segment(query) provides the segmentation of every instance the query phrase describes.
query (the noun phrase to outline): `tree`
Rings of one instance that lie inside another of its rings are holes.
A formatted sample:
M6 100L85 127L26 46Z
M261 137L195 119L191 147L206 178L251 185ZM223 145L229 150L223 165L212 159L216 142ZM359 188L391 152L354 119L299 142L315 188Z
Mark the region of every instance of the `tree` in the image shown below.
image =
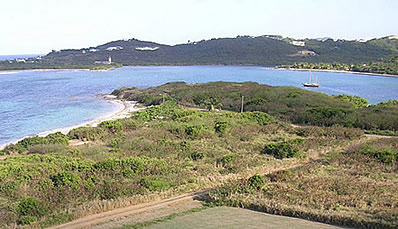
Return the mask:
M210 111L215 111L215 109L221 109L223 106L219 101L217 98L211 97L209 99L205 100L202 104Z

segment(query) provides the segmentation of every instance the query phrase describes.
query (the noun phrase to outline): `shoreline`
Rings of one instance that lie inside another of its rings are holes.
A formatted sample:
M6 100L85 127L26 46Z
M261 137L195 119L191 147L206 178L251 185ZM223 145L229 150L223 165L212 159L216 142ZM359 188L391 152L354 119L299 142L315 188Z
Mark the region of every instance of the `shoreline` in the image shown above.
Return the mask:
M346 73L364 75L376 76L389 77L398 77L398 75L392 74L371 73L369 72L359 72L353 71L339 70L321 69L308 69L290 68L280 68L276 67L271 69L279 70L283 70L300 71L306 71L323 72L342 73Z
M94 70L87 68L73 68L67 69L69 68L61 69L56 69L46 68L40 69L36 68L34 69L1 69L0 71L0 75L15 74L19 72L23 72L32 71L36 72L37 71L69 71L73 72L77 71L90 72L105 72L117 69L115 68L104 69L98 70Z
M126 101L118 99L113 95L105 94L107 95L98 95L107 101L114 104L118 104L118 107L112 111L102 115L92 120L83 122L82 123L65 127L57 128L31 135L25 136L16 140L11 141L7 143L0 145L0 150L4 149L7 145L16 143L21 140L25 138L37 136L44 137L48 135L53 133L60 132L66 134L73 129L86 126L94 127L98 126L101 122L106 121L120 119L130 117L130 113L144 109L146 107L138 108L137 105L138 103L135 101Z
M249 65L231 65L216 64L212 65L127 65L122 67L134 66L139 67L144 67L167 66L221 66L253 66L264 67L268 69L279 70L303 71L325 72L340 73L346 73L364 75L376 76L389 77L398 77L398 74L386 74L366 72L361 72L341 70L321 69L308 69L290 68L270 67L258 65L253 64L253 65L247 64ZM53 69L49 68L45 69L16 69L0 70L0 75L14 74L19 72L28 71L69 71L98 72L107 72L121 67L116 67L114 68L105 69L97 70L93 70L86 68L78 69L80 68Z

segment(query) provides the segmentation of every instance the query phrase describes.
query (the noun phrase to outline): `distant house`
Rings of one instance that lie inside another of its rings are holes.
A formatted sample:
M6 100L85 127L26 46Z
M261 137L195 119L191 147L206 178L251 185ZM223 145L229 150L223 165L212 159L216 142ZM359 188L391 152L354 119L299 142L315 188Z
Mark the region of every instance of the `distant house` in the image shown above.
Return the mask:
M159 49L159 47L136 47L135 50L140 51L155 51Z
M94 48L92 48L88 50L90 51L88 52L97 52L98 50Z
M123 50L123 47L121 46L112 46L114 47L109 47L105 49L108 51Z
M387 37L390 39L398 39L398 35L392 35Z
M305 42L303 41L294 40L289 43L296 46L305 46Z
M302 56L316 56L317 55L314 51L306 50L301 50L303 51L299 51L298 54Z
M16 59L15 61L18 63L26 63L26 60L24 59Z
M108 59L108 61L95 61L94 64L100 64L109 65L113 63L112 60L111 56L109 56Z

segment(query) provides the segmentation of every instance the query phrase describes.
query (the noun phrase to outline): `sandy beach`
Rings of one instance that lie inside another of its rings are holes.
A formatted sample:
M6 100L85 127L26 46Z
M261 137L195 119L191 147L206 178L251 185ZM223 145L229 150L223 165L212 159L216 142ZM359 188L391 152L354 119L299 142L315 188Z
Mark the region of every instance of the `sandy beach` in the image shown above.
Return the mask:
M23 139L27 137L39 136L43 137L56 132L61 132L66 135L70 130L80 127L85 126L89 126L93 127L97 126L104 121L120 119L125 118L130 116L132 112L140 110L145 109L145 107L137 107L138 103L135 101L126 101L117 99L117 97L112 95L101 95L101 97L110 102L119 105L116 109L108 113L93 120L89 121L79 124L71 126L46 131L36 134L30 136L26 136L17 140L1 145L0 146L0 150L10 144L14 144Z

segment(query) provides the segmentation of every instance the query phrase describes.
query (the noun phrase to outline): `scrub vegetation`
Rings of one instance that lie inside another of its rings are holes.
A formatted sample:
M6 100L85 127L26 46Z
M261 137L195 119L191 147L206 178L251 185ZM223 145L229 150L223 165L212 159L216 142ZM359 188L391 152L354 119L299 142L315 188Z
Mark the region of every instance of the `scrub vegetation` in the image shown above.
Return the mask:
M89 214L187 192L210 189L210 201L214 203L253 208L272 213L289 215L345 225L373 227L397 227L396 195L398 148L397 139L370 140L364 136L364 131L339 122L338 117L315 116L319 126L308 125L298 126L290 124L289 120L299 122L300 113L306 113L307 109L340 109L359 113L364 109L380 109L380 118L386 108L396 109L395 101L364 108L356 108L350 101L288 87L273 87L251 83L216 83L189 85L182 83L171 83L158 87L146 89L120 89L113 92L121 98L135 100L150 106L128 118L103 122L97 127L82 127L74 129L67 134L57 133L42 137L30 137L8 146L0 153L6 156L0 160L0 227L26 225L44 227L69 221ZM245 96L243 113L232 112L240 110L241 95ZM70 140L80 141L87 144L77 146L69 145ZM204 101L208 101L217 106L212 109ZM218 104L222 104L224 110L217 112Z
M115 90L113 94L125 99L138 101L147 105L153 105L160 104L163 99L176 101L180 104L186 106L208 108L202 104L206 101L212 99L217 101L223 105L223 109L238 112L241 110L241 100L244 95L244 111L259 111L268 113L278 119L302 125L332 126L337 125L349 127L359 128L370 131L380 131L387 130L393 132L398 132L398 101L392 100L378 104L369 106L367 100L359 97L343 95L331 96L321 93L304 90L294 87L274 87L251 82L240 83L222 82L214 82L210 83L189 85L182 82L177 83L169 83L161 86L146 89L130 88L124 88L119 90Z

